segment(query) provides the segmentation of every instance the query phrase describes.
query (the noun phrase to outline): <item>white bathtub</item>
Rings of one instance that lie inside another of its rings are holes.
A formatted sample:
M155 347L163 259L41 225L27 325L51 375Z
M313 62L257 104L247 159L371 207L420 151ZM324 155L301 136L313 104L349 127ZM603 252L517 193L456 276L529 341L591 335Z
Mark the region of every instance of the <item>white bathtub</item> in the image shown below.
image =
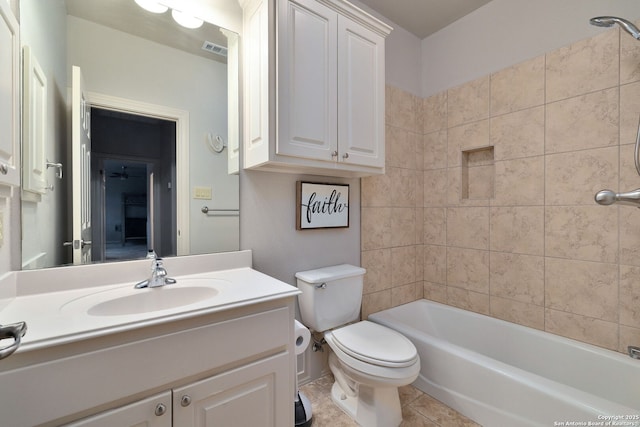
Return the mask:
M471 312L425 300L421 300L370 315L369 320L388 326L402 333L415 344L421 359L421 373L414 385L418 388L486 427L537 426L640 426L640 361L619 353Z

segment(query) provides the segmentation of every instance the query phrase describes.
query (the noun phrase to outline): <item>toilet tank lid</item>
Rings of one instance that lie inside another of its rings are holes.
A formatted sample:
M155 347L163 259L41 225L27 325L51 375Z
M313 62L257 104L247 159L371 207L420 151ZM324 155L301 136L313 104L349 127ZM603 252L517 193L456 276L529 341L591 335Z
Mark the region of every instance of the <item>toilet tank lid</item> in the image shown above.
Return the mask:
M313 284L342 279L365 274L366 269L348 264L342 264L340 265L330 266L296 273L295 277L305 282Z

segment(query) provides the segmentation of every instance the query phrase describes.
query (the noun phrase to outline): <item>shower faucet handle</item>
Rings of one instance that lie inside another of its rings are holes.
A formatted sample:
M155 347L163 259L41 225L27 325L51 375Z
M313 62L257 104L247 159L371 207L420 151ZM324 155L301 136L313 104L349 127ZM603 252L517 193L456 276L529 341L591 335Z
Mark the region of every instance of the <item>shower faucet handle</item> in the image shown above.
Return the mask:
M606 189L598 192L595 196L595 200L598 204L603 205L611 205L615 203L632 206L640 207L640 188L629 192L623 193L615 193L614 191Z

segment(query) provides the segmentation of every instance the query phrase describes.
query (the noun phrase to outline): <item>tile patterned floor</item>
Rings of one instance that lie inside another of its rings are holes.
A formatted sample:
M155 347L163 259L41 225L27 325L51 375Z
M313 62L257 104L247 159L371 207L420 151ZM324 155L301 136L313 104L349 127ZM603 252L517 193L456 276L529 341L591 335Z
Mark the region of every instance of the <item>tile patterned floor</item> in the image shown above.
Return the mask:
M432 397L410 385L400 388L400 397L404 419L400 427L482 427ZM359 427L355 422L332 402L330 392L333 381L332 375L327 375L303 386L299 389L309 398L312 404L313 420L312 427Z

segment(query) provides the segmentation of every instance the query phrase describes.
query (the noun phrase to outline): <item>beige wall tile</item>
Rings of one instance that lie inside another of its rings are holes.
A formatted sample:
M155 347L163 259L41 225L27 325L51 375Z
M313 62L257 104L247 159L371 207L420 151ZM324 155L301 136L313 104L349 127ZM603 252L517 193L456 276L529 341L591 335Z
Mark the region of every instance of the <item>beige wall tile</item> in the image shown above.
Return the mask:
M628 84L620 87L620 144L634 144L636 140L639 122L640 120L640 82Z
M424 207L438 207L447 205L448 190L447 177L447 172L446 168L441 170L433 170L429 171L425 170L423 173L424 179Z
M524 109L543 104L545 99L545 56L540 56L502 70L491 75L491 115L494 116ZM519 90L512 90L517 87Z
M413 144L415 142L409 138L409 131L404 129L387 125L386 130L385 146L386 152L386 165L391 167L408 168L415 168L416 148Z
M416 187L417 171L408 169L388 167L386 170L391 182L391 206L398 207L416 207Z
M448 131L448 167L457 167L462 165L462 152L464 151L490 146L489 129L489 120L484 120L451 128Z
M581 260L614 263L618 262L618 220L615 210L607 209L600 206L564 206L560 207L545 207L545 256L549 256Z
M591 38L577 42L564 48L558 49L546 55L546 102L551 102L603 89L612 87L618 84L619 68L619 36L616 30L606 32Z
M619 156L618 147L596 149L549 155L545 157L546 189L545 199L547 205L571 205L575 204L588 205L594 205L594 195L603 188L617 188Z
M419 288L421 289L421 284L423 280L424 274L424 244L416 244L415 247L415 281L420 283ZM417 292L422 296L422 291Z
M494 148L495 160L507 160L524 157L539 156L544 154L545 110L544 106L540 106L491 118L490 123L490 143Z
M619 104L618 87L600 91L546 105L546 128L545 132L547 153L555 153L617 145L619 140Z
M619 189L622 193L639 187L639 180L638 173L636 170L634 160L634 144L628 144L619 146L619 169L620 167L619 176L619 186L612 186L608 189L614 190ZM599 189L604 189L608 187L603 186Z
M428 282L432 283L445 285L447 282L447 266L446 262L447 254L446 246L424 245L423 250L424 257L423 272L423 279Z
M422 297L422 281L420 284L416 283L395 287L391 291L392 306L396 306L408 303L416 300ZM418 296L418 291L420 296Z
M386 115L386 124L396 127L411 131L418 131L417 124L416 97L412 94L396 87L387 85L385 93Z
M446 212L446 229L447 245L452 246L476 249L489 249L489 207L464 207L462 208L449 208Z
M392 307L391 300L391 288L383 291L363 295L361 314L361 319L367 319L370 314L387 309Z
M530 205L544 205L544 156L518 159L495 162L495 192L494 197L491 201L492 206L502 206L509 205L513 206Z
M532 328L544 330L544 307L503 298L490 296L490 304L491 314L493 317Z
M415 213L415 236L416 244L420 245L424 244L424 208L420 207L414 209Z
M481 250L460 248L447 247L447 257L446 262L447 270L447 285L488 294L489 292L489 252Z
M545 306L550 308L613 322L618 322L617 310L618 306L618 272L615 265L609 264L559 259L547 257L545 264Z
M391 216L391 244L393 247L415 245L416 243L416 227L415 208L392 208Z
M427 299L445 304L447 303L447 289L446 285L444 285L428 282L423 282L423 298Z
M423 162L424 160L424 147L423 134L421 133L409 132L408 139L409 137L410 145L414 150L414 157L413 161L407 161L405 166L411 169L415 169L421 172L424 168Z
M620 245L620 260L621 264L640 266L640 216L637 208L629 206L624 206L616 207L607 205L606 209L619 212L620 224L619 223Z
M427 134L435 131L444 130L447 128L447 92L446 91L431 96L423 100L423 133Z
M492 207L490 211L490 250L497 251L535 255L544 255L544 207L541 206L533 207Z
M640 267L621 265L620 268L620 315L619 320L620 324L638 328L640 328ZM640 341L635 345L640 345Z
M446 130L434 132L424 135L423 140L424 141L423 148L424 157L423 160L423 169L426 170L446 168L447 164L448 149L447 143L448 135Z
M618 351L627 354L628 350L628 346L640 346L640 328L634 328L622 325L620 325L619 330L620 335L619 342L619 346Z
M540 256L523 255L498 252L490 252L490 294L493 296L506 298L529 304L540 306L544 306L544 289L545 283L544 279L545 265L544 258Z
M629 37L621 32L620 47L620 76L621 84L624 84L640 80L640 45L636 39ZM640 21L636 21L636 25L640 25Z
M361 266L366 269L366 273L364 277L364 288L363 293L368 294L391 288L391 249L377 249L379 250L363 251L361 254Z
M404 285L416 282L415 271L416 273L416 253L415 246L408 246L404 247L391 248L391 279L393 287Z
M570 313L555 310L545 309L545 331L584 342L614 350L618 349L618 325L614 323Z
M488 294L480 293L464 289L448 286L447 289L447 304L463 309L487 315L490 315L490 303Z
M392 230L391 226L392 212L391 208L369 208L361 207L361 249L365 251L376 249L387 248L391 246L392 236Z
M423 230L424 238L423 240L425 244L432 245L446 245L446 209L442 208L424 208L424 225Z
M448 127L451 127L487 118L489 117L489 96L490 78L486 76L448 90L447 95L447 105Z
M391 205L391 179L388 173L383 175L379 175L367 177L361 179L361 206L366 207L387 207Z

